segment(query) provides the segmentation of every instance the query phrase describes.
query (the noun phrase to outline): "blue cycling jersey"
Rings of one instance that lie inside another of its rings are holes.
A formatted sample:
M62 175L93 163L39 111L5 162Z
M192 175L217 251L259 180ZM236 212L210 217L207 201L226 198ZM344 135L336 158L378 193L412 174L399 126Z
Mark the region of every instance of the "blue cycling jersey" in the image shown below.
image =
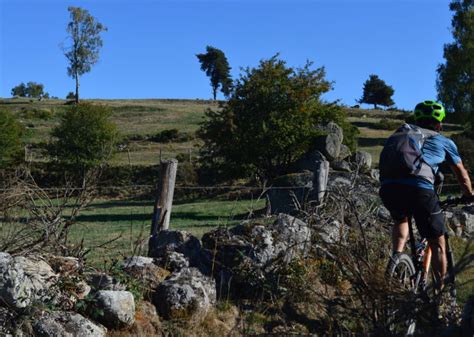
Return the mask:
M452 165L458 164L461 160L457 147L452 140L440 134L438 134L426 140L423 146L423 157L426 163L432 167L435 173L438 172L440 164L446 161ZM394 179L386 179L381 181L381 185L388 184L399 184L410 185L428 189L434 189L434 187L431 183L424 179L416 177L408 177L410 178Z

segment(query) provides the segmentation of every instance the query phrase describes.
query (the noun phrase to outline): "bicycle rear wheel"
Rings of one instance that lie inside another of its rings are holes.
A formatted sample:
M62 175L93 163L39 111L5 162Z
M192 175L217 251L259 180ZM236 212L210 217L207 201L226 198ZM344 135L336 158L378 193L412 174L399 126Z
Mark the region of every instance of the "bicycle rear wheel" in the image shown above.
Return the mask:
M401 287L411 292L415 293L418 285L416 283L416 272L415 267L411 258L408 254L400 254L396 259L391 261L388 267L387 272L388 276ZM389 311L390 321L389 329L392 335L399 336L413 336L416 326L416 319L406 311L407 308L399 307Z

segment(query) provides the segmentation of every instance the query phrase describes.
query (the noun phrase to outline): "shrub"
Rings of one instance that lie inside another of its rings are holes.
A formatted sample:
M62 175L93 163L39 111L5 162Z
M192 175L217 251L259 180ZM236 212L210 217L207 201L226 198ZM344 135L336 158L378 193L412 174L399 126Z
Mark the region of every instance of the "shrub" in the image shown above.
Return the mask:
M27 107L23 107L21 110L22 117L26 118L27 119L36 119L47 120L51 119L54 115L54 111L50 109L40 109L31 107L25 108Z
M161 143L180 142L184 142L188 141L192 139L191 135L181 132L177 129L166 129L149 138L151 141Z
M205 141L201 151L201 162L204 168L209 167L214 171L214 176L221 178L247 178L256 176L262 181L271 179L281 174L295 160L308 151L320 132L314 125L323 122L334 121L344 123L343 127L353 133L347 137L350 142L356 132L346 124L342 108L321 103L320 96L331 89L331 83L325 80L325 68L311 69L311 62L301 69L294 69L286 66L285 62L275 57L261 61L258 67L246 69L237 81L231 96L219 111L207 110L207 120L202 125L197 134Z
M16 119L12 114L6 111L0 111L0 168L5 168L16 162L20 159L21 155L22 147L22 137L24 133L24 128Z
M53 129L52 133L53 139L50 149L50 154L56 157L59 162L67 166L82 170L98 166L106 161L111 157L117 137L116 126L110 120L110 112L107 107L99 105L93 105L85 103L72 106L68 111L62 115L59 125Z
M399 120L393 120L386 118L382 118L379 122L374 125L374 127L377 129L388 130L395 130L399 128L404 122Z

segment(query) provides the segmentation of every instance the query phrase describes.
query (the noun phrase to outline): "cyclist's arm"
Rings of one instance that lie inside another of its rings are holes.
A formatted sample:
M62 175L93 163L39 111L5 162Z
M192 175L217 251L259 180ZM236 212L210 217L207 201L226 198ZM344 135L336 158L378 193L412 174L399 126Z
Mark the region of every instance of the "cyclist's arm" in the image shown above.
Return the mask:
M461 161L456 164L452 164L451 167L457 179L457 180L460 185L464 195L468 195L469 196L473 194L473 192L469 175L462 162Z

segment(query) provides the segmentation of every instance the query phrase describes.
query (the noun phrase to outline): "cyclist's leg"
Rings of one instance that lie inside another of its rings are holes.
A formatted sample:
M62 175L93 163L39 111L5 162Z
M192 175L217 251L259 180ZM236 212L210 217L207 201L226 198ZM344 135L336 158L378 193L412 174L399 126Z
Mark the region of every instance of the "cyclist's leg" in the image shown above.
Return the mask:
M395 220L395 224L392 228L392 248L393 248L392 252L395 253L399 252L397 253L403 252L403 250L405 246L409 234L408 219L407 217L402 218L404 219L399 220Z
M446 276L447 272L446 242L443 234L441 237L428 239L428 242L432 252L432 259L431 259L435 284L435 288L439 291L443 288L444 284L443 282Z
M416 204L414 210L414 215L419 233L423 237L427 238L432 252L432 265L436 280L435 285L439 291L442 288L444 276L446 275L447 264L446 253L446 245L444 235L447 231L444 222L444 217L440 208L438 198L434 191L426 189L417 189Z

